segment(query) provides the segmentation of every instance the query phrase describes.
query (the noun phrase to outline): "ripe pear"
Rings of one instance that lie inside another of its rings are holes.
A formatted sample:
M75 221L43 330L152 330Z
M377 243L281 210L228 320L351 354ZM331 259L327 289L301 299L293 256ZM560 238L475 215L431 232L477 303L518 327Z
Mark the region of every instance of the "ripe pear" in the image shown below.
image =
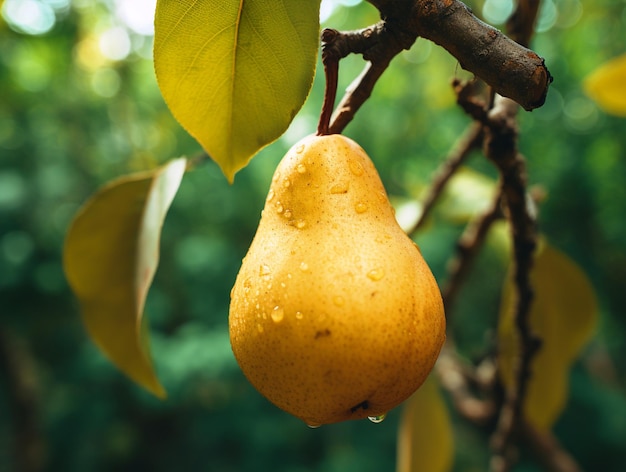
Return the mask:
M256 389L274 404L312 426L368 417L375 421L410 396L423 382L435 363L445 338L445 316L439 288L418 247L399 227L382 183L374 165L361 147L343 135L308 136L291 148L276 169L257 231L232 289L229 322L231 346L242 371Z

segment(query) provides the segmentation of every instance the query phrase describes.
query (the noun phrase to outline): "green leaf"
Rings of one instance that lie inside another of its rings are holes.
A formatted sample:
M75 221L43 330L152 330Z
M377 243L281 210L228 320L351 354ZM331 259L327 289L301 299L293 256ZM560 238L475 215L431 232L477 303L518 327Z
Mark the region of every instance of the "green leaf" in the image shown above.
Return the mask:
M144 332L143 311L146 297L158 264L160 232L167 211L177 191L185 171L186 159L180 157L153 171L130 175L111 182L94 195L80 210L71 225L65 240L64 255L64 267L67 279L80 304L83 321L92 339L114 364L136 382L160 398L166 395L153 370L147 336Z
M426 382L405 403L400 422L398 437L397 472L447 472L452 470L454 451L453 431L447 408L440 391L436 378L431 374Z
M567 401L569 388L569 374L572 364L592 335L597 321L598 309L594 291L585 274L571 259L543 241L535 258L531 279L535 293L529 318L532 332L543 340L541 348L531 362L531 372L524 404L524 412L528 421L540 430L549 430L562 412ZM506 389L513 388L515 367L519 354L519 343L514 326L515 294L513 283L509 278L504 289L498 329L498 334L500 377Z
M600 66L586 78L583 85L586 92L605 112L619 116L626 117L626 53L613 59Z
M154 58L157 78L163 96L175 117L217 163L231 183L236 172L247 165L252 156L283 133L305 101L313 81L319 40L319 0L295 1L255 0L158 0L156 8Z

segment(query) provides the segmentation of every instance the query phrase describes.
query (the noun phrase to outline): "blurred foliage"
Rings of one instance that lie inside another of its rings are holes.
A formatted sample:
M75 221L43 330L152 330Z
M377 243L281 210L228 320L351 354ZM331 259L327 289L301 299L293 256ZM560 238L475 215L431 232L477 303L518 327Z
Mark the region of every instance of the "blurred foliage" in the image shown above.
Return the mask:
M324 85L319 73L307 103L281 139L261 152L230 186L212 162L186 175L165 222L161 246L161 263L147 301L155 366L170 397L164 403L151 397L117 371L88 340L61 268L61 251L68 224L78 207L106 181L131 171L152 169L178 155L195 156L201 149L175 122L157 91L151 58L151 1L4 0L0 25L0 330L24 343L18 354L31 360L26 375L33 389L34 431L42 439L45 470L82 471L88 470L353 471L394 470L399 411L393 411L383 423L351 422L312 430L269 404L244 379L231 355L227 330L229 293L242 258L254 234L274 166L294 141L315 130ZM554 429L585 470L622 471L626 468L626 362L626 300L622 284L626 277L626 120L604 114L584 92L582 81L601 64L625 52L626 5L620 0L545 0L533 47L545 59L555 79L544 108L520 115L522 150L528 159L530 184L541 187L548 197L540 205L540 228L549 240L582 267L595 287L602 313L598 331L571 375L570 401ZM439 48L422 39L394 61L346 133L362 145L375 162L390 193L407 201L421 197L433 173L469 121L455 106L449 79L467 76L455 59ZM462 353L472 360L481 359L492 348L504 268L495 248L488 245L483 252L453 311L453 330ZM417 239L439 282L445 281L445 266L463 226L446 212L444 202ZM20 418L9 369L0 370L0 470L11 469ZM487 444L485 433L453 416L457 471L486 470ZM339 29L361 28L378 20L372 5L352 0L323 4L324 24ZM490 22L500 25L512 7L506 0L474 0L467 3ZM340 65L340 91L362 70L361 57L348 57ZM472 170L492 178L496 174L489 163L477 154L468 162ZM538 470L525 455L516 471Z

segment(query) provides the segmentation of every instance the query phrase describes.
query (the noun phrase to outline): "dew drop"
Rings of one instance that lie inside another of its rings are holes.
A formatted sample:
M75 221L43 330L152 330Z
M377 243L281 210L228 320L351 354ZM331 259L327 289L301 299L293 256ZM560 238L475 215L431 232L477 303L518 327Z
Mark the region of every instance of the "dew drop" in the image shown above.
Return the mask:
M264 329L262 325L260 323L258 324L257 325L257 329L258 333L263 333Z
M384 277L385 273L383 269L372 269L367 273L367 277L373 281L378 281L382 279Z
M336 306L341 307L345 304L345 300L344 299L342 296L334 296L333 298L333 302Z
M300 174L302 174L306 173L307 170L305 165L303 164L299 164L297 167L297 172Z
M232 299L234 294L234 288L235 287L231 288L230 294L230 298Z
M360 163L356 161L350 160L349 163L349 167L351 172L357 177L363 175L364 171L363 167Z
M307 424L308 427L312 429L316 429L320 427L322 425L320 424Z
M302 219L298 219L296 222L296 226L298 229L302 229L306 226L306 222Z
M300 320L303 319L303 313L299 311L298 310L295 314L296 319Z
M271 272L269 265L263 264L260 266L260 276L269 276Z
M301 262L300 266L300 270L305 271L307 271L309 268L308 264L305 262Z
M281 213L284 211L284 208L281 202L279 201L278 200L275 204L275 206L276 212L280 214Z
M376 424L380 423L386 418L386 414L381 414L383 415L373 416L369 416L368 418L371 422Z
M273 180L273 182L277 182L280 178L281 177L281 173L280 172L276 172L274 175Z
M290 187L291 183L291 181L287 178L286 177L283 181L283 187L286 188Z
M348 192L349 183L345 182L341 182L334 185L330 188L330 193L333 194L344 194Z
M269 202L273 199L275 194L273 190L271 188L270 191L268 193L266 201Z
M302 153L305 147L305 145L303 144L299 144L301 145L298 145L296 149L296 153L300 154L301 153Z
M362 202L360 202L355 205L355 211L360 214L361 214L367 211L368 209L368 205Z
M285 209L283 216L286 218L291 218L292 216L292 211L288 209L286 211Z
M271 314L272 319L275 323L279 323L283 320L284 316L284 310L279 306L275 306Z

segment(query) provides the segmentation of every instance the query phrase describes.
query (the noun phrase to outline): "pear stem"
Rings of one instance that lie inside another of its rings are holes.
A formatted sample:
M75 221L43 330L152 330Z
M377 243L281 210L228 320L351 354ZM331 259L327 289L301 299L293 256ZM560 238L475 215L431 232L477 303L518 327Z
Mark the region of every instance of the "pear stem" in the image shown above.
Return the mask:
M330 134L330 121L333 111L336 97L338 82L338 73L340 56L339 58L328 45L332 43L338 33L336 30L328 29L324 29L321 36L323 44L322 48L322 61L324 68L326 83L324 98L316 135L321 136Z

